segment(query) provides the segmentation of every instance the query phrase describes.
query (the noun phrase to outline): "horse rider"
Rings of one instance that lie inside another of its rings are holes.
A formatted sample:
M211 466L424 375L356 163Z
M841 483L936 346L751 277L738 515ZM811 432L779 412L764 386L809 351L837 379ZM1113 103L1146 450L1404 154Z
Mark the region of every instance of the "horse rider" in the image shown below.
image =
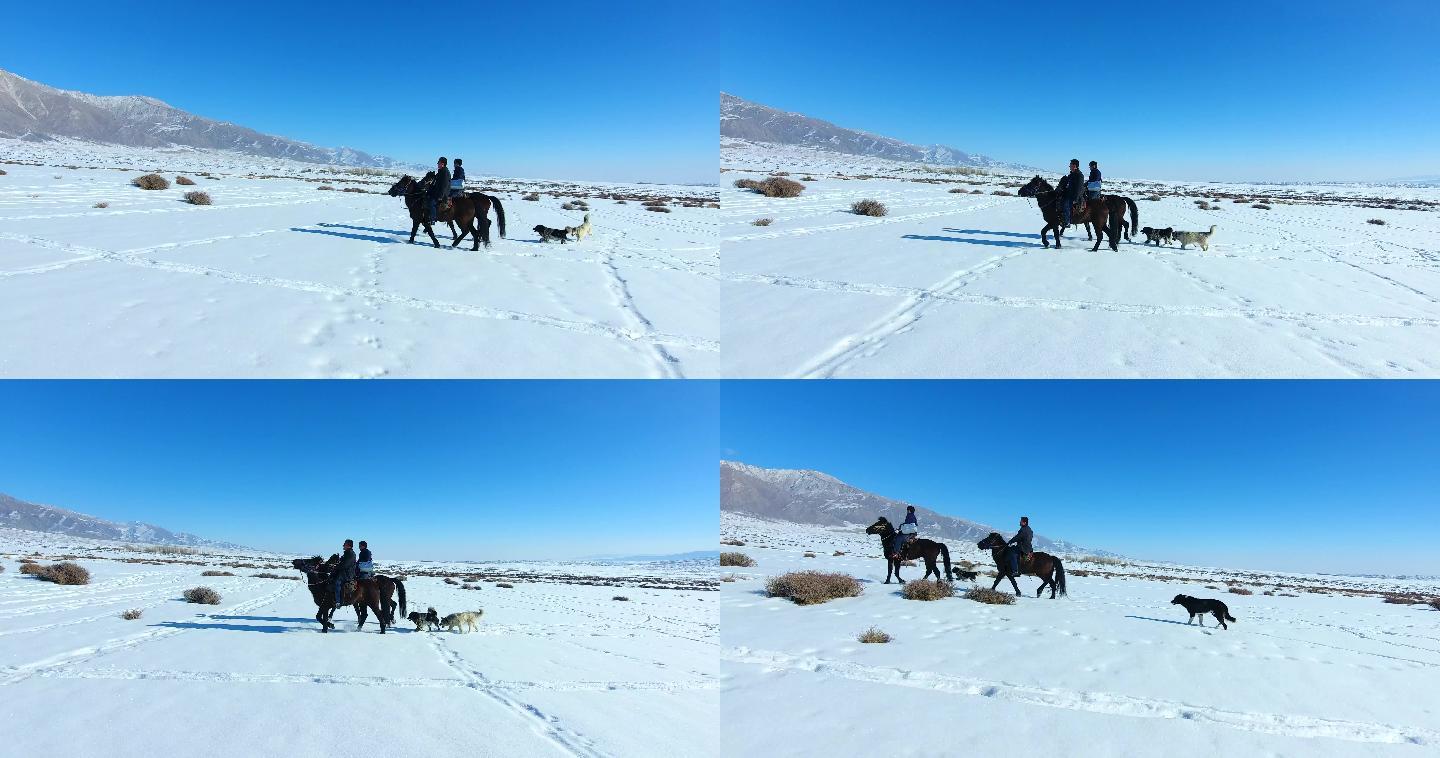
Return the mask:
M465 170L463 166L463 159L457 157L454 161L455 167L450 183L451 196L457 196L463 193L465 178Z
M451 176L447 166L447 159L442 156L438 158L434 181L431 186L428 198L428 217L431 224L437 223L437 205L440 200L446 197L449 192Z
M1098 200L1101 195L1102 176L1096 161L1093 160L1089 162L1089 173L1086 185L1087 194L1090 200Z
M1062 214L1064 227L1071 226L1072 206L1079 200L1084 189L1084 176L1080 171L1078 158L1069 160L1069 173L1061 179L1057 188Z
M918 536L918 523L915 513L914 506L907 506L907 514L893 539L893 551L897 558L903 558L906 545Z
M360 581L366 581L372 578L374 573L372 554L368 547L367 541L362 540L358 543L359 547L358 559L356 565L357 574Z
M1020 576L1020 563L1022 554L1027 562L1033 552L1033 533L1029 525L1028 517L1022 516L1020 520L1020 527L1018 533L1006 544L1017 549L1007 550L1007 555L1013 576Z
M353 547L354 542L350 539L345 539L343 545L343 552L334 573L334 582L335 604L337 608L342 606L342 590L345 583L355 579L357 557Z

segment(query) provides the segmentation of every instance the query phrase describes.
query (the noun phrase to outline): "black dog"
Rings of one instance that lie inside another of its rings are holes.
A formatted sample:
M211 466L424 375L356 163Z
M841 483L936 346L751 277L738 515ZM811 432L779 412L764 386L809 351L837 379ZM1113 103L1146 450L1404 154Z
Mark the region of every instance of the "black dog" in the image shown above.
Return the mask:
M540 236L541 242L548 242L553 240L565 244L567 240L567 232L563 229L555 229L546 227L542 225L537 225L532 229Z
M440 624L440 620L438 614L434 608L430 606L426 613L422 614L417 611L409 613L407 617L416 626L416 630L419 631L423 628L433 631L439 628Z
M1172 604L1178 604L1185 607L1190 616L1187 625L1199 617L1200 624L1203 628L1203 618L1206 613L1212 613L1222 629L1227 629L1226 620L1233 622L1238 621L1229 615L1227 605L1220 600L1210 599L1201 599L1181 594L1172 599Z
M1162 241L1167 245L1173 242L1174 228L1154 229L1149 226L1142 228L1141 232L1147 236L1145 244L1149 244L1153 241L1158 247Z
M952 567L951 571L954 579L957 580L967 580L972 582L976 581L978 574L976 571L969 571L963 570L958 567Z

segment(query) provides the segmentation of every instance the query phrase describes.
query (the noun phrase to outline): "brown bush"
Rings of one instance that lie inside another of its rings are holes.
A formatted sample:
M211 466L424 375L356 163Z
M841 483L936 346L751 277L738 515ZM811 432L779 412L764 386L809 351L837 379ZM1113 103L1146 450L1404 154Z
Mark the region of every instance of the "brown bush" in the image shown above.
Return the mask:
M979 587L975 587L970 589L964 594L963 598L979 602L989 604L1011 605L1015 603L1015 596L1007 593Z
M1208 210L1212 208L1209 203L1205 201L1195 201L1196 207L1202 210Z
M776 177L785 177L790 175L790 173L785 171L775 171L771 173L771 176Z
M811 176L803 176L800 181L805 182L812 182L817 181L815 177Z
M450 585L457 585L461 583L452 577L446 577L443 582Z
M514 585L510 583L496 583L495 586L499 588L513 588Z
M1267 204L1255 204L1250 207L1255 209L1270 210L1271 206Z
M667 201L663 200L649 200L642 202L642 206L650 207L663 206L667 204Z
M95 203L93 207L99 209L109 208L109 203L104 201Z
M913 600L931 601L954 596L953 586L946 582L933 582L926 579L915 579L905 583L901 590L902 598Z
M221 600L220 594L210 588L201 586L186 590L183 594L184 599L191 603L218 605Z
M297 576L280 575L272 573L259 573L251 575L256 578L272 579L287 580L298 580L301 578Z
M1227 588L1229 593L1243 595L1253 595L1253 591L1244 587L1232 587Z
M617 200L616 199L615 204L623 205L628 203L626 201L622 199L621 200Z
M335 187L328 185L321 185L317 187L317 190L324 191L333 191Z
M962 187L954 187L949 190L949 193L960 194L967 194L971 191Z
M341 192L354 193L365 193L369 192L365 189L360 187L345 187L340 190Z
M854 202L850 209L854 214L876 217L882 217L888 215L888 210L884 204L872 199L866 199Z
M1151 195L1143 199L1150 201L1159 201L1163 198L1159 195Z
M209 570L202 572L202 576L234 576L233 572L214 570Z
M140 619L143 613L142 609L129 609L120 614L120 617L125 620L135 620Z
M20 573L27 575L38 575L43 573L44 567L37 563L31 562L22 562L20 568Z
M721 540L720 544L724 545L735 546L744 546L746 543L740 540L731 538L733 539L729 539Z
M768 226L773 223L773 219L769 218L761 218L753 221L751 225L762 227Z
M177 176L175 180L175 184L185 186L192 186L196 184L195 182L187 177L182 175L183 176Z
M1386 225L1387 222L1385 220L1376 218L1366 220L1368 224L1377 225Z
M667 213L671 213L672 212L671 208L663 206L649 206L644 209L648 211Z
M864 589L857 579L846 574L811 571L802 571L789 573L768 579L766 587L768 597L782 597L790 599L800 605L817 604L840 598L859 596Z
M612 596L612 601L629 601L628 597L620 595Z
M846 554L844 551L836 550L832 553L832 557L844 556Z
M1440 611L1440 598L1430 600L1429 604L1434 610Z
M804 185L796 181L781 177L770 177L762 181L750 179L740 179L735 181L734 186L738 188L749 189L768 197L774 197L787 198L799 196L804 190Z
M856 640L862 643L868 643L881 644L890 642L892 638L889 634L873 626L859 634Z
M990 194L997 196L1012 196L1013 193L1003 190L995 190Z
M532 192L522 197L522 200L529 201L538 201L540 197L538 192Z
M752 567L756 565L754 559L745 554L738 552L721 552L718 565L725 566Z
M808 551L803 554L803 557L808 558L815 558L817 555L813 552L808 552Z
M38 575L40 579L63 585L83 585L89 583L90 575L86 569L76 564L68 562L62 562L45 567Z
M188 203L194 205L211 205L211 198L207 193L200 191L191 191L184 194L184 200Z
M1422 599L1417 597L1405 595L1387 595L1383 597L1383 602L1393 604L1400 604L1411 605L1426 602Z
M132 180L132 184L137 187L146 190L161 190L168 189L169 185L169 181L157 174L148 174Z
M1 169L0 170L0 176L6 175L7 173L5 170Z

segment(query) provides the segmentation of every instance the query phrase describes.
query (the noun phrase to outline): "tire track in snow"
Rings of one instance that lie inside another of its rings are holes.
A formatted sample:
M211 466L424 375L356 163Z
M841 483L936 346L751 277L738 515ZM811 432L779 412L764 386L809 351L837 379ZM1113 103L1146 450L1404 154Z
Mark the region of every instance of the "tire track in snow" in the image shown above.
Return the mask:
M1027 705L1134 718L1174 719L1252 732L1299 738L1321 738L1370 743L1426 745L1440 745L1440 732L1431 729L1332 719L1301 715L1228 710L1173 701L1102 692L1040 687L957 675L875 666L738 647L724 651L721 661L763 667L769 670L807 672L822 676L872 683L921 689L948 694L978 696Z

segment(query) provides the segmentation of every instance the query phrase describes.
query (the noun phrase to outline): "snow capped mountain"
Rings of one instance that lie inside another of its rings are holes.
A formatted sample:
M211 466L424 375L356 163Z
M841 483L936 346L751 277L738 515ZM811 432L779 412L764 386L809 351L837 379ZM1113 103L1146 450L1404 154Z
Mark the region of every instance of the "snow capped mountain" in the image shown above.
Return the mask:
M903 519L908 503L884 497L853 487L830 475L809 470L769 469L722 459L720 466L721 510L774 520L830 526L868 526L882 515L894 522ZM949 516L915 505L922 535L975 543L994 530L1011 537L1015 529L1000 529L958 517ZM1034 544L1037 549L1065 554L1115 555L1105 551L1089 549L1070 543L1036 534Z
M61 534L70 536L158 545L173 545L230 549L245 549L238 545L207 539L183 532L175 532L143 522L114 522L52 506L26 502L0 492L0 526L31 531Z
M408 165L392 159L347 148L327 148L266 134L232 123L213 120L191 114L148 96L104 96L61 90L0 70L0 136L40 141L61 137L136 147L165 147L174 145L229 151L252 155L332 165L363 166L388 168Z
M921 146L866 132L843 128L832 123L801 114L782 111L721 92L720 115L720 136L752 142L803 146L839 153L942 166L963 166L1013 171L1030 172L1036 169L1000 161L983 155L970 154L944 145Z

